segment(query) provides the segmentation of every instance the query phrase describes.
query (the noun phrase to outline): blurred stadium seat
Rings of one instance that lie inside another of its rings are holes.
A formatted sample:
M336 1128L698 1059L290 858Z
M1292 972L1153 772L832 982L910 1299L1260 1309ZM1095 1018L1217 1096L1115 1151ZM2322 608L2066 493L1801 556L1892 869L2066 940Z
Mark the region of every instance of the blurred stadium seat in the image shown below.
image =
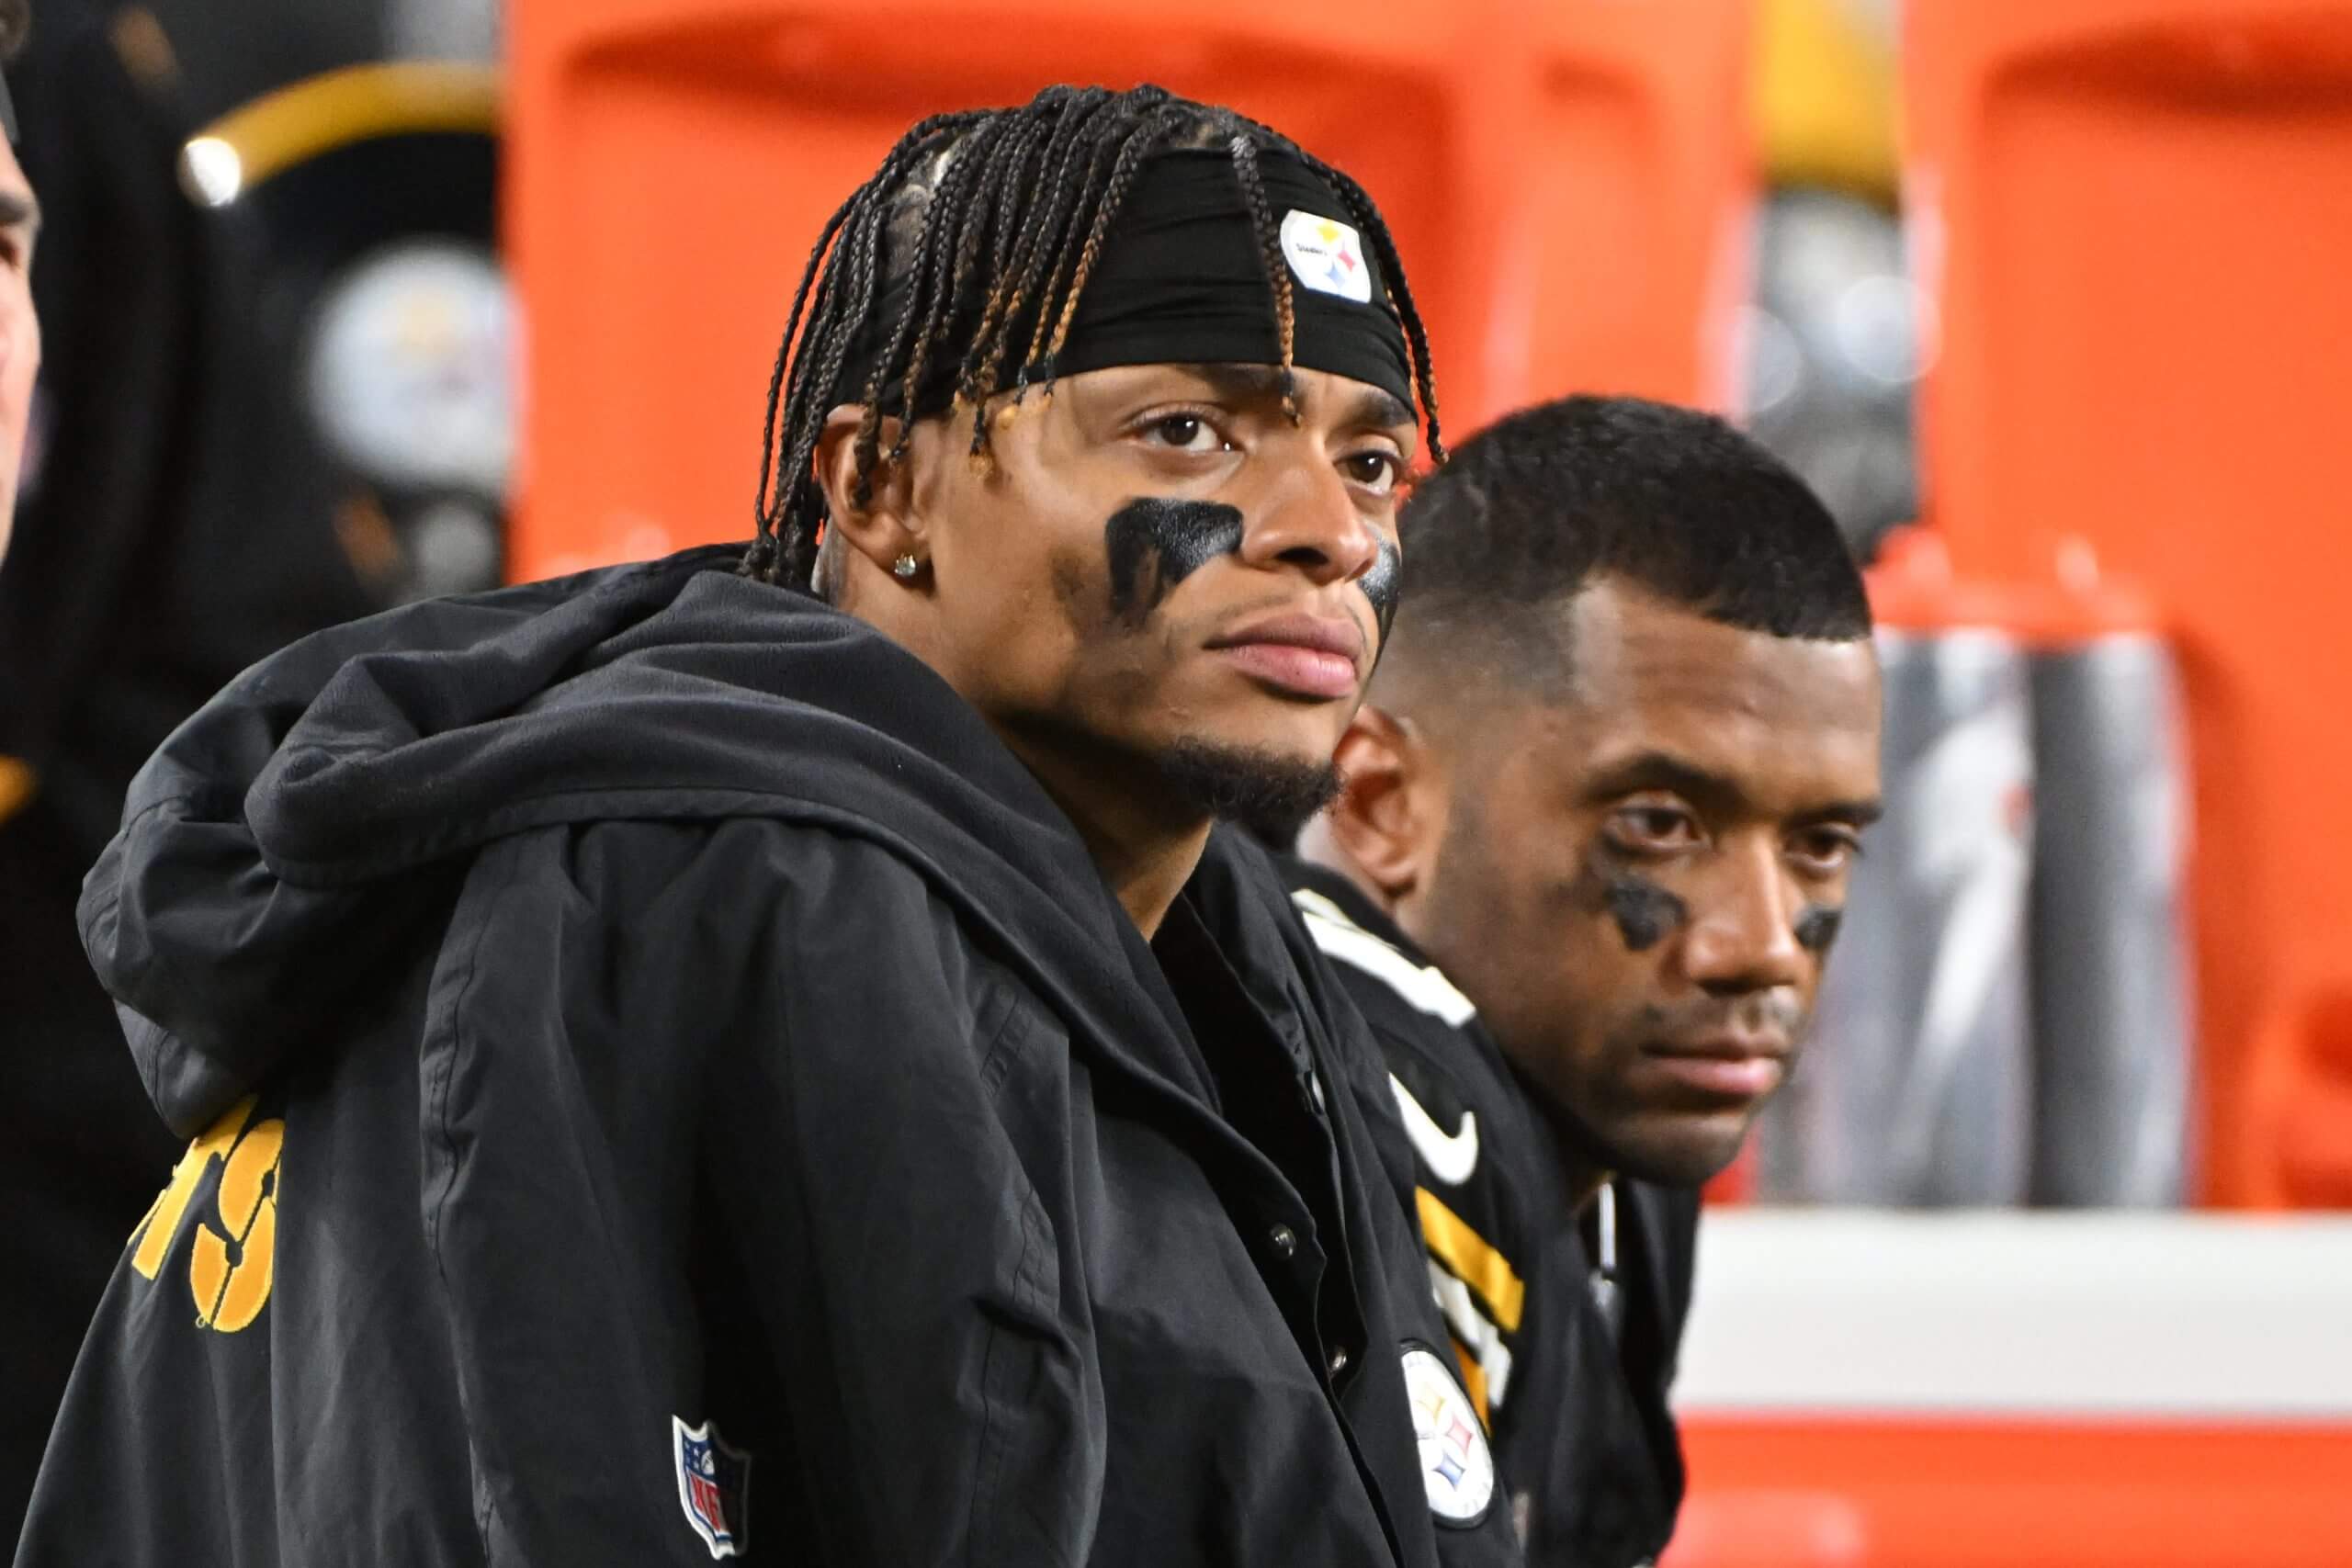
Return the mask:
M1907 195L1928 285L1940 306L1942 354L1926 386L1922 436L1933 513L1964 570L1997 577L2032 576L2062 531L2086 536L2105 563L2158 593L2177 631L2189 727L2195 842L2192 877L2210 1198L2254 1201L2234 1151L2252 1040L2264 1015L2295 1010L2340 972L2352 927L2352 846L2320 794L2352 769L2352 728L2342 722L2343 585L2352 570L2341 498L2352 485L2352 380L2344 358L2352 321L2352 6L2335 0L2041 0L2031 6L1916 0L1906 9Z
M1738 0L1565 0L1538 9L1494 0L1396 0L1380 6L1204 0L1173 19L1164 7L1075 0L685 3L675 0L517 0L509 17L511 101L507 238L527 321L523 487L510 570L521 578L748 533L761 400L793 285L822 221L909 123L944 107L1023 100L1049 82L1157 83L1263 118L1359 177L1388 215L1434 339L1442 412L1457 436L1517 403L1578 386L1723 404L1732 385L1731 321L1744 293L1750 195L1747 6Z

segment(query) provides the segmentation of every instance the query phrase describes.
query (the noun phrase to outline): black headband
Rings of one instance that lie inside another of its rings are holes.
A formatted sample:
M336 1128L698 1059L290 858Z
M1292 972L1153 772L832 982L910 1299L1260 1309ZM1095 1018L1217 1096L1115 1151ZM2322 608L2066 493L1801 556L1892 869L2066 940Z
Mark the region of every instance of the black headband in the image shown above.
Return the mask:
M1054 368L1057 376L1132 364L1280 363L1274 299L1255 221L1228 152L1189 149L1157 153L1146 162L1114 219ZM1288 269L1294 315L1294 363L1378 387L1411 408L1413 389L1406 340L1376 260L1334 191L1309 165L1288 152L1261 147L1258 160L1268 206L1279 232L1279 262ZM884 291L836 382L835 402L859 401L912 282L910 271ZM959 300L956 326L928 367L915 400L918 417L939 413L953 400L958 371L978 326L981 300ZM1013 321L1003 387L1035 333L1035 302ZM903 357L879 400L887 412L898 412Z

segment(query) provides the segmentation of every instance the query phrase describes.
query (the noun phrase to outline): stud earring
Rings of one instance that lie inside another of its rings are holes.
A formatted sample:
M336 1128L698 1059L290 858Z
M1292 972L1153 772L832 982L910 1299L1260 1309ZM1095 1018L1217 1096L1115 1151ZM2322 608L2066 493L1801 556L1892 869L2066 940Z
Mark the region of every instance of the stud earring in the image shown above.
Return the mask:
M891 570L894 577L904 581L915 577L921 569L921 563L912 553L902 553L896 558Z

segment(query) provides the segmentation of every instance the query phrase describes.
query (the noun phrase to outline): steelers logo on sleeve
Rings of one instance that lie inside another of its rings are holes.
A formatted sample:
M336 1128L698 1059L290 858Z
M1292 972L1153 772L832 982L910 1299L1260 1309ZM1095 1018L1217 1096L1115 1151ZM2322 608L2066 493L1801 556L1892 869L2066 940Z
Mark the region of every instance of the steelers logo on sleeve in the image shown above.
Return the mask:
M1472 1404L1453 1371L1437 1352L1419 1344L1408 1344L1403 1355L1403 1370L1415 1427L1427 1495L1432 1513L1443 1522L1469 1526L1483 1518L1496 1492L1496 1470L1487 1437Z

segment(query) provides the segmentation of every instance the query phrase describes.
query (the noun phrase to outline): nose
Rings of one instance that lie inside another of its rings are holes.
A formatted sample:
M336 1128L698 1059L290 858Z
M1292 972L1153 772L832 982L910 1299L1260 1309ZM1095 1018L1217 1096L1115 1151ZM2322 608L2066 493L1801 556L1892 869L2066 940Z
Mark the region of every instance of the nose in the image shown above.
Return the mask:
M1760 840L1725 857L1686 931L1681 959L1691 982L1717 996L1729 997L1800 985L1805 978L1808 957L1793 931L1801 899L1780 859L1777 845Z
M1302 572L1318 585L1352 581L1367 573L1378 560L1381 538L1358 508L1352 493L1334 467L1317 453L1283 465L1269 479L1256 505L1244 510L1252 518L1245 530L1240 554L1248 564L1268 570L1285 564Z

